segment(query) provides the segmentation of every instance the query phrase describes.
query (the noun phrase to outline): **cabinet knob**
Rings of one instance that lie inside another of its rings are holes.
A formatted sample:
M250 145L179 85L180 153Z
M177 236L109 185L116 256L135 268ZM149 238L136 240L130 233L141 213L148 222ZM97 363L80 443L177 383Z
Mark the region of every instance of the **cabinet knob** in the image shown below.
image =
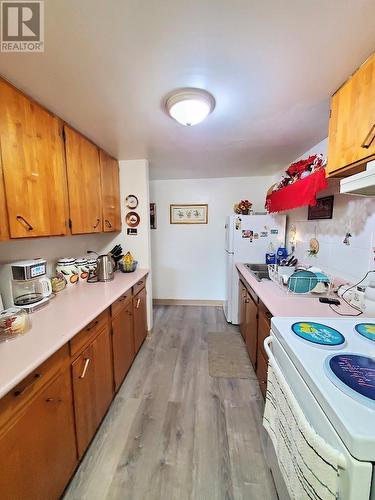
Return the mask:
M33 227L23 216L17 215L16 218L19 221L24 223L24 225L26 225L27 230L32 231L33 229Z
M79 377L80 379L84 379L90 362L90 358L86 358L85 361L84 367L82 372L80 376Z

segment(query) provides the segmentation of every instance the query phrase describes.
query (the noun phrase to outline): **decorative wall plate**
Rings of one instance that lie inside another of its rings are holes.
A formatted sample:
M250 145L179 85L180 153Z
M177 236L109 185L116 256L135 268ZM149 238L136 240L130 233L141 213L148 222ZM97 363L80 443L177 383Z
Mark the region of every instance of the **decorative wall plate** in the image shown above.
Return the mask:
M126 216L126 224L130 227L136 227L139 225L140 221L140 217L137 212L131 211Z
M132 210L133 210L137 207L139 203L138 198L134 195L131 194L127 196L125 201L126 203L126 207Z

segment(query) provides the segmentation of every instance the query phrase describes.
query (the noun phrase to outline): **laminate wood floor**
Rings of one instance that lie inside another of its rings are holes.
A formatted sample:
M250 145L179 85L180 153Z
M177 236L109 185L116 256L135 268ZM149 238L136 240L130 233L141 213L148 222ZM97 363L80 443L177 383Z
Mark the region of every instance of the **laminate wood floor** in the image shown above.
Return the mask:
M208 375L207 337L208 331L232 331L234 336L238 334L238 328L227 324L220 307L157 306L154 311L154 329L145 342L117 396L65 494L64 500L182 500L187 499L198 500L277 499L272 478L264 459L261 440L261 415L263 402L255 376L251 379L235 379L213 378Z

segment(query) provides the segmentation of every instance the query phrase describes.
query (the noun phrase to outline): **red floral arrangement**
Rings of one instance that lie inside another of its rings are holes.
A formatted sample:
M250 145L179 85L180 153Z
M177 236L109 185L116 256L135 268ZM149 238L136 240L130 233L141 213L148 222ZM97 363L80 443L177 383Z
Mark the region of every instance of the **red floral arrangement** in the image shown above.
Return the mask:
M317 171L325 167L326 161L320 153L319 155L312 155L305 159L300 160L291 164L286 171L287 176L284 176L279 182L272 186L271 191L277 191L297 181L302 178L304 178Z
M234 205L234 209L235 213L244 215L248 215L250 210L252 206L252 203L248 200L241 200L239 203Z

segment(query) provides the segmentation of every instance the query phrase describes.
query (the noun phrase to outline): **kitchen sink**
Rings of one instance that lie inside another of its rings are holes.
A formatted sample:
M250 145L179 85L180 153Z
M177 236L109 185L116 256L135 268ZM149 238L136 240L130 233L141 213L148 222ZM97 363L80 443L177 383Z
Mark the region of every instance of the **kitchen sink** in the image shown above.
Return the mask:
M252 275L260 282L263 279L270 280L270 279L268 271L268 265L266 264L253 264L249 263L251 264L245 264L245 265L249 270Z

